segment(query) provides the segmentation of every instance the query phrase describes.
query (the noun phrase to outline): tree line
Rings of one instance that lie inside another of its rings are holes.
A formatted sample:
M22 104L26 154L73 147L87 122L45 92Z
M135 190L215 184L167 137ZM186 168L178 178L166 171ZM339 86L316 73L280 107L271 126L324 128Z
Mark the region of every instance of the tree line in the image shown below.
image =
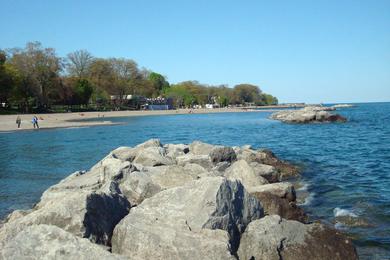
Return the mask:
M54 106L81 106L85 108L92 107L97 110L105 108L111 109L113 105L110 97L115 96L117 100L122 101L126 95L151 98L156 97L172 98L175 107L192 107L196 105L204 105L210 103L217 104L222 107L230 105L242 105L250 103L258 105L278 104L277 99L271 95L262 92L258 86L247 84L240 84L230 88L226 85L214 86L202 84L196 81L187 81L171 85L163 75L144 68L140 68L136 62L130 59L122 58L101 58L95 57L86 50L80 50L70 53L65 57L59 57L56 53L54 48L48 48L37 42L28 42L24 48L13 48L0 51L0 109L13 109L23 112L43 112L52 111ZM125 102L114 105L125 108Z

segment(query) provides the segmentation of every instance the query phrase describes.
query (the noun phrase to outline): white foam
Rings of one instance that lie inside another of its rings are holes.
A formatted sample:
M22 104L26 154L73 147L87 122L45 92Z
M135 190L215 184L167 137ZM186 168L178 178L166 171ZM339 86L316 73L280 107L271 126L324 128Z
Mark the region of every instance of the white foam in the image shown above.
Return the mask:
M303 203L299 204L301 206L306 206L311 204L314 199L315 195L315 193L310 193L305 199Z
M349 216L352 217L358 217L357 215L350 210L344 209L342 209L337 207L332 211L334 212L334 216L337 217Z
M297 191L307 191L309 187L309 184L308 183L304 183L302 186L297 189Z

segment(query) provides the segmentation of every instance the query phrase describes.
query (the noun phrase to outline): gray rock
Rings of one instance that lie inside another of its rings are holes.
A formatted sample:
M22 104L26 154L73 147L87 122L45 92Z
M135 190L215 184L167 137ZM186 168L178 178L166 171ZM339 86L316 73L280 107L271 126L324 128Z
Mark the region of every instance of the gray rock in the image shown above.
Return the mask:
M189 147L188 145L180 144L166 144L168 145L164 145L164 147L166 150L167 156L174 159L178 156L180 156L188 153L189 151Z
M128 161L132 162L137 155L139 151L139 149L128 147L119 147L111 152L113 158L119 159L123 161Z
M167 189L175 187L181 186L195 179L196 177L192 175L187 173L187 172L183 166L173 165L166 167L162 170L152 175L151 176L152 181L161 187L161 189Z
M209 144L198 141L195 141L189 145L189 149L192 154L197 155L209 155L214 148L216 146Z
M238 253L239 259L259 259L276 260L283 259L287 260L310 259L358 259L356 252L350 240L338 232L318 223L314 224L303 224L296 221L283 219L279 216L273 215L251 222L242 236Z
M330 108L320 107L308 107L298 110L290 110L280 111L272 114L269 118L277 120L287 123L305 123L326 122L346 122L346 118L340 115L327 112L329 110L335 110Z
M274 167L273 166L260 163L256 162L251 162L249 165L251 166L255 173L257 175L261 176L271 183L279 182L281 180L281 176L279 171Z
M152 179L148 173L145 172L135 171L132 172L128 172L120 183L119 186L120 189L132 206L139 205L145 199L153 196L162 190L158 184L154 183Z
M261 217L263 213L260 203L246 192L243 186L238 182L232 182L220 177L209 178L205 177L180 187L165 190L146 200L140 205L132 210L115 228L112 243L112 251L119 254L146 259L220 259L231 258L231 254L234 254L238 247L240 235L250 221Z
M162 145L159 139L150 139L146 141L145 142L140 144L135 147L137 149L143 149L151 147L162 147Z
M205 168L198 164L190 163L188 163L184 165L184 170L185 170L187 174L191 175L194 179L198 179L202 177L210 177L210 173Z
M230 180L238 180L242 182L246 189L248 189L252 187L261 185L268 184L268 181L264 178L259 175L256 175L254 171L247 162L243 160L239 160L232 164L225 172L225 177Z
M262 193L269 193L279 197L288 199L288 201L295 201L296 199L296 195L294 187L291 183L285 182L279 182L281 183L264 184L266 185L257 186L253 186L247 189L251 194Z
M230 147L216 147L214 148L213 148L209 155L212 162L215 165L221 162L227 162L231 163L235 161L236 161L237 157L235 151Z
M45 225L32 225L24 229L4 245L0 251L0 259L7 260L12 260L16 259L20 260L49 259L57 260L64 259L78 259L82 260L109 259L125 259L124 257L114 254L112 254L97 245L92 243L86 239L80 238L55 226Z
M174 164L174 161L166 156L166 153L164 148L160 147L148 147L139 151L133 162L136 164L140 164L144 166L150 166L169 165Z
M20 231L28 226L36 224L45 224L57 226L77 236L88 238L92 241L101 244L110 245L112 232L116 224L126 215L127 215L131 205L120 191L117 181L122 178L123 171L130 168L129 162L123 162L117 159L107 157L96 165L88 172L77 172L71 175L56 185L51 187L42 195L41 200L30 213L12 220L4 224L0 230L0 245L16 235Z
M211 169L213 165L212 164L209 156L207 155L196 155L189 153L188 154L184 154L186 155L176 157L177 164L181 166L185 166L187 164L197 164L208 170L210 170Z

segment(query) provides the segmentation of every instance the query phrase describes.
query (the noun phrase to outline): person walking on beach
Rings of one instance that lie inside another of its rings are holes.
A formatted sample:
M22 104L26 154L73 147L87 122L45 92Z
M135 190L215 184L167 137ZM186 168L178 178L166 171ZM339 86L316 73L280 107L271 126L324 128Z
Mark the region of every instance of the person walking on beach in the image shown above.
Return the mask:
M18 128L20 128L21 123L21 119L19 115L18 115L16 119L16 123Z
M37 128L39 129L38 120L38 119L35 115L32 120L33 125L34 129Z

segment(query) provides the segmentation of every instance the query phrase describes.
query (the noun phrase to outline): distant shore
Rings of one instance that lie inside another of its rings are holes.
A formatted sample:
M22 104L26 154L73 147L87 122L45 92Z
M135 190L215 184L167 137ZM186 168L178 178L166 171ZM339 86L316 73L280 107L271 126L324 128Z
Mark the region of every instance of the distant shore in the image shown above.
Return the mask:
M118 124L109 120L109 118L116 117L152 116L157 115L168 115L191 114L225 113L254 112L267 112L274 111L278 108L285 108L282 106L264 106L259 110L253 109L256 107L246 108L227 108L205 109L188 109L166 110L158 110L150 111L152 110L138 111L119 111L97 112L62 113L36 114L39 120L40 129L61 128L85 127L90 126L113 125ZM22 121L21 127L18 130L16 123L16 119L17 115L0 115L0 132L20 131L27 130L32 130L34 129L31 121L34 114L19 114ZM107 117L107 121L103 119ZM98 119L95 121L92 119Z

